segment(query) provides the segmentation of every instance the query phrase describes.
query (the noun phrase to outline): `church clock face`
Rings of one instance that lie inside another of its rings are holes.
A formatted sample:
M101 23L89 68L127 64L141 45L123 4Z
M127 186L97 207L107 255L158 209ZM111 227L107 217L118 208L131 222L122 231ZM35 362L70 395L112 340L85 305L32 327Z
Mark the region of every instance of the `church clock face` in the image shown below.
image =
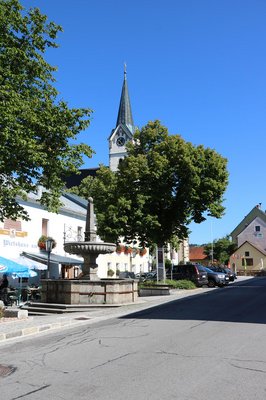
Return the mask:
M122 146L125 144L125 138L121 136L117 138L116 142L117 146L121 147Z

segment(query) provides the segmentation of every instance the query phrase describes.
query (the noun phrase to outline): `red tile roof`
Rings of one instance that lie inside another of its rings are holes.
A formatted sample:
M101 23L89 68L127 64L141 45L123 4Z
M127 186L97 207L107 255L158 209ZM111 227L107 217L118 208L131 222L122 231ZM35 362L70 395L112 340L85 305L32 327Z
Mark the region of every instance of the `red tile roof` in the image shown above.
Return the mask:
M189 250L189 258L191 261L196 260L204 260L208 258L209 257L205 254L204 253L204 247L198 246L191 246Z

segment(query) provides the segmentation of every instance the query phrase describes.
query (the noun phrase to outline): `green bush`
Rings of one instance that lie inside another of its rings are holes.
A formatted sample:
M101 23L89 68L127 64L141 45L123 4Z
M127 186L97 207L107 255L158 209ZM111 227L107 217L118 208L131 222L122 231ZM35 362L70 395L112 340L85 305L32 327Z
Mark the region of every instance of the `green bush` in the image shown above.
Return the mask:
M171 269L172 267L172 263L170 259L165 259L165 269Z
M172 288L179 289L186 289L184 290L194 289L197 287L196 286L192 281L186 280L167 280L163 281L159 281L157 284L157 281L149 281L141 282L139 285L140 288L152 287L156 287L158 285L164 285L168 286Z
M188 280L167 280L163 281L168 285L172 287L172 288L181 289L189 290L190 289L195 289L196 287L196 286L192 281Z
M157 281L147 281L149 280L143 282L142 280L139 284L140 289L142 287L146 288L144 287L153 287L157 285Z

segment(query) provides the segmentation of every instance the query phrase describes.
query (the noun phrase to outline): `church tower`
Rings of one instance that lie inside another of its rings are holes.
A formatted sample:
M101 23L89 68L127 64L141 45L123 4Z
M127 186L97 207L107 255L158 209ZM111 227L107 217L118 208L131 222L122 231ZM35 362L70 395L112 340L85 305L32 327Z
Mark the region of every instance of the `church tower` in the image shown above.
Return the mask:
M124 77L121 95L116 127L113 129L109 138L109 166L112 171L116 171L118 168L119 160L126 156L126 143L132 139L135 129L133 121L130 101L128 87L127 82L127 78L126 65L124 65Z

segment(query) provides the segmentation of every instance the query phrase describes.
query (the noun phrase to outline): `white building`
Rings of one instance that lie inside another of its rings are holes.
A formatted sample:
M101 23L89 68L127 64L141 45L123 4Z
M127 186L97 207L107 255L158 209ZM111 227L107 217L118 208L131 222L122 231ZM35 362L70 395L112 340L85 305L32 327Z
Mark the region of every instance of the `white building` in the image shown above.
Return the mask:
M63 193L60 199L63 205L57 214L48 212L43 206L38 203L40 193L36 194L29 194L27 201L18 201L28 213L30 218L29 221L7 219L0 224L0 255L5 258L27 264L29 259L36 261L35 265L38 272L38 277L29 279L30 283L34 283L45 277L48 263L48 253L38 247L38 240L43 235L51 237L56 241L56 246L52 251L50 255L49 268L49 277L52 279L67 279L76 278L81 272L81 267L83 262L83 258L73 257L64 251L64 241L73 241L84 240L84 234L86 219L87 205L87 201L75 195L68 193ZM116 277L116 272L131 271L135 272L144 271L148 271L149 259L147 255L140 256L123 252L119 253L116 252L109 255L101 255L97 258L99 278L106 278L111 269L114 273L113 277ZM34 261L31 266L34 267Z
M56 246L50 255L50 277L55 279L67 277L70 270L74 278L80 273L80 266L84 263L82 259L70 257L65 253L63 245L66 237L69 233L74 234L82 234L85 226L86 210L86 202L76 196L66 194L61 196L61 201L63 204L58 214L48 212L38 201L41 193L33 194L28 195L27 201L21 200L19 202L29 214L30 221L7 219L0 223L0 254L3 258L14 260L28 267L30 259L34 260L31 265L32 268L36 267L38 274L38 278L30 278L31 282L39 281L41 277L45 277L48 263L48 252L41 250L38 246L38 240L43 235L52 237L56 242Z

